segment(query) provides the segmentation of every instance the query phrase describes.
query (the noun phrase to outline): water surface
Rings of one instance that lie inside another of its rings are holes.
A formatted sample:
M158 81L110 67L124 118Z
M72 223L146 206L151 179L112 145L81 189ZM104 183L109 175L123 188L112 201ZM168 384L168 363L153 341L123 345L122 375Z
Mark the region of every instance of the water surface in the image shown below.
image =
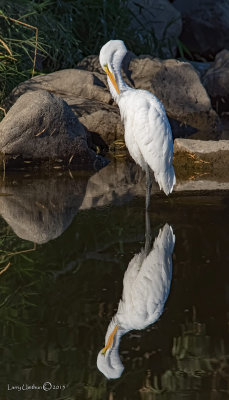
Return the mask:
M137 169L124 169L122 174L119 170L119 181L111 173L108 180L102 179L96 180L96 175L59 173L50 177L33 174L7 175L2 185L0 200L1 218L1 268L11 265L0 276L0 364L0 385L1 399L116 399L120 400L227 399L229 395L229 274L228 236L229 191L178 191L167 198L154 187L149 213L152 235L152 243L165 223L172 226L176 239L173 255L173 273L170 293L163 313L157 322L143 330L133 330L122 337L119 351L124 370L120 378L108 381L96 366L97 354L104 344L107 327L117 308L123 289L123 276L130 261L145 245L144 175Z

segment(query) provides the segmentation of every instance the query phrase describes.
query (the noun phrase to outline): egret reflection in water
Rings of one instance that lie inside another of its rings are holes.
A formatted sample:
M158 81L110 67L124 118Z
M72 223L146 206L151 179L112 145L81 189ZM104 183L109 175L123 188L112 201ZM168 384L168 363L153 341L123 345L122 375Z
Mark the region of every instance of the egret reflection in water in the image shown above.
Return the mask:
M150 227L148 214L146 214L146 237L145 246L140 253L134 255L128 266L123 279L123 293L119 303L117 312L112 319L108 327L105 339L105 347L99 353L97 359L97 368L109 379L115 379L120 377L124 368L119 355L119 345L121 337L129 331L134 329L141 330L156 322L162 313L164 308L165 303L169 294L172 276L172 255L175 242L175 237L171 225L165 224L154 241L152 249L150 247Z

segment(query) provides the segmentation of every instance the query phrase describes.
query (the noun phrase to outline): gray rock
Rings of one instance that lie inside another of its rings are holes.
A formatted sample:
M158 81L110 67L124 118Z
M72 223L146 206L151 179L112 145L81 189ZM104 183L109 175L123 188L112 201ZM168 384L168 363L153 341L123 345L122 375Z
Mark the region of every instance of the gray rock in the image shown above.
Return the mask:
M174 137L184 137L189 136L198 130L204 131L217 130L220 128L218 116L212 108L210 99L200 80L202 76L210 66L210 63L195 63L194 67L188 62L173 60L168 60L164 61L147 56L141 56L137 57L130 53L124 61L122 75L127 84L136 88L149 90L159 98L163 103L170 120L173 130ZM101 109L101 113L96 115L87 113L81 120L80 115L77 115L82 123L91 131L94 123L96 127L96 132L101 133L105 141L108 134L110 144L114 133L113 140L122 136L124 132L123 125L119 123L114 131L114 124L118 123L116 107L111 106L105 110ZM99 64L98 56L89 56L78 65L82 68L87 68L91 71L101 72L101 68ZM106 122L107 120L112 131L109 136ZM106 110L110 112L110 118L107 119ZM96 119L101 115L101 119ZM102 130L98 131L101 126Z
M104 72L100 65L99 58L97 55L89 55L81 60L77 65L77 69L80 69L88 71L95 73L104 74Z
M216 55L215 61L205 74L203 78L203 83L210 97L211 97L212 103L216 110L220 113L229 111L229 50L223 50Z
M205 62L193 61L189 60L188 62L193 66L198 73L200 77L201 81L202 81L203 76L204 76L211 66L212 66L213 62Z
M177 40L181 32L182 26L182 22L180 12L176 9L166 0L128 0L128 6L132 15L131 26L138 32L138 36L142 38L142 42L147 39L151 41L152 45L152 55L159 57L166 58L174 57L176 55L177 47Z
M201 178L200 179L196 178L196 180L192 180L185 182L179 182L176 186L176 190L177 192L182 191L206 191L225 190L229 190L229 181L221 182L222 181L213 180L209 180Z
M121 120L119 111L116 105L111 105L95 100L86 99L81 97L69 96L63 96L64 100L68 103L81 123L92 133L97 133L108 146L115 141L114 140L121 138L124 134L124 128ZM93 142L95 137L92 137Z
M0 148L1 152L7 155L14 156L20 155L24 158L36 160L61 158L67 160L74 155L74 163L80 165L92 165L96 159L96 154L88 148L85 129L75 116L71 109L64 100L55 95L43 90L37 90L35 91L29 91L20 97L12 107L0 124Z
M203 179L203 177L208 180L222 182L229 182L229 140L217 140L219 141L211 140L207 141L187 139L176 139L174 143L174 166L178 178L188 181L188 174L191 180L192 179L199 176Z
M61 97L61 95L73 95L77 98L78 96L90 99L95 99L109 103L111 96L108 90L104 92L106 85L106 78L104 74L98 74L79 69L67 69L49 73L51 74L37 76L18 85L11 93L7 100L7 108L16 102L16 99L29 90L35 90L42 89L55 94Z
M210 56L214 57L219 51L225 48L229 50L229 4L228 0L176 0L172 3L174 7L181 12L183 23L183 29L180 38L190 51L209 58Z
M22 83L15 88L7 100L7 108L15 102L19 96L30 91L36 91L42 89L46 90L57 95L67 102L80 122L86 127L88 131L99 134L108 145L117 139L123 136L124 130L120 117L119 111L116 105L112 105L113 101L106 85L106 77L103 71L101 74L79 69L72 69L68 70L64 70L49 74L36 77ZM98 56L91 56L82 61L81 68L87 66L90 70L98 65Z
M155 94L163 103L169 117L177 122L173 123L175 131L175 136L188 136L193 133L195 129L208 131L214 130L218 122L218 118L211 106L210 100L201 82L198 74L190 64L174 60L167 60L161 61L148 56L135 57L129 52L124 63L125 75L123 71L123 77L128 84L139 88L148 90ZM90 70L69 70L69 79L67 70L56 73L41 76L32 79L19 85L12 93L10 100L14 102L17 95L33 89L45 88L63 98L70 106L81 123L90 131L101 136L102 140L108 145L123 136L124 130L117 105L113 101L107 87L106 78L99 65L98 56L91 56L84 59L77 68L86 68ZM129 68L126 64L130 61ZM95 139L92 134L92 141ZM92 72L94 68L96 72Z
M54 239L61 235L70 224L77 213L84 197L87 183L87 177L78 176L74 180L74 173L72 178L67 174L59 176L46 178L39 178L29 177L25 178L18 176L13 176L13 182L7 180L1 187L0 205L1 215L14 231L20 238L40 244L42 244ZM4 192L7 195L3 196Z
M154 59L148 56L141 56L131 60L129 68L132 72L131 77L136 88L146 89L150 91L158 97L164 105L168 116L186 125L202 130L217 129L219 121L217 114L212 108L210 99L200 80L200 77L190 63L171 59L162 61L158 59Z
M106 85L106 77L101 69L101 74L79 69L71 69L59 71L46 75L39 76L31 79L20 84L13 90L6 103L7 108L14 104L18 97L29 91L36 91L42 89L54 93L65 100L79 120L89 131L94 132L100 135L108 145L123 135L124 131L117 106L111 105L113 102L111 95ZM98 56L91 56L82 61L81 68L86 66L90 69L98 67Z
M206 141L195 140L189 139L176 139L174 143L174 153L181 152L186 152L202 154L207 154L216 153L220 151L225 151L229 152L229 141L227 140L211 141L212 140Z
M176 139L174 149L175 154L174 161L174 165L177 178L177 182L174 188L174 192L168 197L160 190L158 185L154 180L151 194L153 203L153 197L160 198L160 205L162 200L168 201L174 196L176 191L188 190L214 190L218 189L229 190L229 152L224 152L224 144L219 144L216 150L214 147L215 142L209 144L209 150L208 150L206 141L183 139ZM122 161L111 162L107 167L102 169L90 177L83 202L80 209L89 209L93 207L105 206L109 204L118 205L126 203L137 197L145 197L145 174L140 167L130 160L121 159ZM180 164L179 160L175 161L178 156L183 157L185 163L190 162L191 164L188 171L183 171L185 164ZM208 151L213 149L216 152L203 154L195 151L203 148ZM193 144L189 146L185 147L185 142ZM206 158L206 163L200 162ZM184 148L180 145L184 142ZM190 158L187 153L191 154ZM221 159L219 165L219 157Z

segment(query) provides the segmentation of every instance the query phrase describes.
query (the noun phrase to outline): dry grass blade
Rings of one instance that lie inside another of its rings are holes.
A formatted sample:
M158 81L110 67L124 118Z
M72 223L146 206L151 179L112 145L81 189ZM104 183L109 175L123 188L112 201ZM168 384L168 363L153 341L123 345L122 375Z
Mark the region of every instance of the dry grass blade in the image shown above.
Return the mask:
M74 180L73 176L70 170L68 170L68 171L70 178Z
M33 248L19 251L12 253L8 253L7 256L12 256L21 254L26 253L28 253L36 250L36 244L35 242Z
M112 144L111 146L114 146L116 148L121 149L126 147L125 141L121 139L117 139L119 140L115 140Z
M74 156L74 153L70 158L68 164L69 166Z
M0 270L0 275L1 275L10 267L11 263L9 262L5 267Z
M194 161L194 163L198 163L198 164L202 163L206 164L210 164L210 162L202 160L203 159L199 159L199 160Z
M47 209L47 207L41 203L37 201L34 203L39 207L43 209Z
M29 24L26 23L7 16L3 15L0 14L0 17L4 18L15 23L22 25L30 29L36 30L35 31L35 43L34 58L33 63L32 76L33 76L35 72L36 60L37 56L38 40L38 28ZM10 50L6 44L5 43L5 46L3 45L7 50L7 47L9 52ZM10 51L10 55L12 56L12 54Z
M0 42L2 45L7 51L10 55L11 56L12 56L12 52L11 51L5 42L1 39L0 38Z
M0 106L0 110L2 110L4 114L4 116L6 116L6 112L5 108L1 107Z
M41 135L46 129L45 127L44 129L36 134L35 135L36 137Z
M49 135L51 136L55 133L56 129L55 127L54 129Z
M113 158L125 158L126 157L126 153L117 153L116 155L116 152L113 156L115 157Z
M119 149L124 149L126 148L125 141L122 139L118 139L111 143L110 147L109 145L110 151L114 151L112 150L116 151L116 149L121 150Z
M124 139L117 139L109 146L109 150L112 154L114 158L120 158L118 159L125 158L127 155L127 150L126 145Z

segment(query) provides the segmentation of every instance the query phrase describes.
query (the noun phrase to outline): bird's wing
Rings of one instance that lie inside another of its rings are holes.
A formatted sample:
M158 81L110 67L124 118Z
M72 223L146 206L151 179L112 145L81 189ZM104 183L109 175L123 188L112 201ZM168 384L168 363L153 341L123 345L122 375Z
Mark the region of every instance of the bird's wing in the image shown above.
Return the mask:
M153 95L149 92L144 90L133 90L127 92L119 104L121 113L125 124L125 137L130 154L141 166L144 170L147 163L153 171L156 180L167 195L171 192L176 181L174 170L172 165L173 151L173 142L171 128L164 108L161 102Z
M132 286L132 302L135 310L139 312L144 313L148 323L155 322L151 319L157 318L155 320L159 317L163 310L164 305L169 293L172 275L172 255L175 239L172 228L166 223L160 231L158 236L154 242L153 248L146 258L144 260L137 276Z
M132 289L135 282L138 276L141 267L145 256L144 253L144 249L139 253L134 255L134 256L129 263L127 270L125 272L123 280L123 287L122 298L123 302L128 303L132 303Z
M172 163L173 149L173 144L171 128L163 105L157 98L147 91L141 90L135 91L135 98L136 112L134 117L133 132L144 158L153 171L164 170L168 168Z

